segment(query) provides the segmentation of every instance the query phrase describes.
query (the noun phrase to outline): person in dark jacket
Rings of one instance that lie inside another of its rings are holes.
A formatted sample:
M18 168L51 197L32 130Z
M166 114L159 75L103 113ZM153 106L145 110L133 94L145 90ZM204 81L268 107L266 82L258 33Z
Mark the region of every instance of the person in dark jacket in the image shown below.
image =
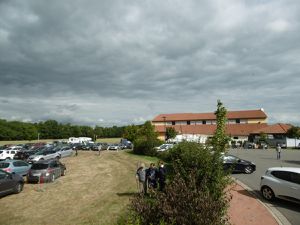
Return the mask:
M149 190L150 189L156 189L157 187L157 183L158 171L156 167L155 169L155 164L153 163L151 163L149 168L146 171L146 176Z
M166 175L166 170L164 166L164 163L161 161L159 164L158 173L158 177L159 189L160 191L164 191L165 187Z

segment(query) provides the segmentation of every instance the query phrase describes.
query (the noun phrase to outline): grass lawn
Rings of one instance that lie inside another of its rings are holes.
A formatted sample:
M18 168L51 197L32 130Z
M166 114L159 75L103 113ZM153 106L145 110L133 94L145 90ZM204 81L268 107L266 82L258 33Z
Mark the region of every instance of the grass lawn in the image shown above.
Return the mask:
M37 184L25 184L23 192L16 194L3 197L0 201L0 225L35 224L51 225L54 224L115 224L119 216L125 212L130 199L137 191L135 176L136 167L139 162L145 162L147 166L151 162L157 162L157 158L137 156L123 151L107 151L101 152L101 156L97 156L97 152L87 151L78 151L79 155L62 159L61 161L65 163L67 168L67 175L58 179L53 183L39 185Z

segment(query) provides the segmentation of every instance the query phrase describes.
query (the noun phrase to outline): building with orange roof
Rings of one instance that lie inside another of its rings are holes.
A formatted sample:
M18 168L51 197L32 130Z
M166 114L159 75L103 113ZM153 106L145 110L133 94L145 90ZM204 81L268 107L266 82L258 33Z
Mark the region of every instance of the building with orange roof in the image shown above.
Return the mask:
M267 116L263 109L259 109L257 110L228 111L227 114L226 134L231 137L233 143L243 143L247 141L257 142L261 133L267 134L268 139L273 137L274 142L278 142L283 143L287 130L292 126L285 124L281 124L267 125ZM163 114L157 115L152 121L152 123L155 127L156 132L158 132L160 140L165 140L166 134L166 130L168 127L172 127L178 132L177 140L182 139L196 141L202 143L206 143L207 139L213 136L216 129L216 115L212 112L210 113L185 113ZM277 139L283 140L281 142Z

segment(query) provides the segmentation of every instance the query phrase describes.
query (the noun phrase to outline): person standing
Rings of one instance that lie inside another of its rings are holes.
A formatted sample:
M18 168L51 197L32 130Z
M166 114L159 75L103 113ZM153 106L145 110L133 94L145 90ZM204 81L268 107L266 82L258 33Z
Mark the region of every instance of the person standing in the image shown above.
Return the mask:
M158 177L159 189L160 191L164 191L165 187L166 175L166 170L164 166L164 163L161 161L160 160L158 172Z
M151 163L149 168L146 171L147 186L149 189L153 189L152 190L157 188L157 182L158 172L156 167L155 169L155 164L153 163Z
M277 144L276 148L277 156L277 160L281 159L281 148L280 144Z
M98 156L100 156L101 148L102 147L100 143L98 146Z
M147 190L146 177L146 170L144 162L143 164L142 162L136 172L136 178L138 186L138 189L139 193L144 194L146 194Z

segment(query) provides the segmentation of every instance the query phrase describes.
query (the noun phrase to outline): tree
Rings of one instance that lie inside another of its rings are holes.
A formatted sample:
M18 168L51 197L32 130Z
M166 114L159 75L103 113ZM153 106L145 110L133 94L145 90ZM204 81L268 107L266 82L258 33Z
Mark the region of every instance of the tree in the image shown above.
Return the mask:
M295 142L295 148L297 148L297 144L296 139L299 139L300 135L300 128L295 126L292 126L287 132L287 137L292 138L294 138Z
M226 134L226 120L227 122L226 115L227 111L223 104L220 100L218 100L217 105L217 109L215 113L217 122L217 127L214 135L212 139L212 143L214 150L215 151L219 153L228 151L227 150L227 148L226 148L228 144L230 139Z
M135 125L130 125L126 127L124 131L123 137L127 139L132 142L133 142L137 139L139 130L139 127Z
M155 132L154 126L153 126L150 121L146 121L144 125L140 128L138 132L137 137L134 142L134 153L139 154L150 155L154 155L156 154L156 150L154 150L154 147L158 145L160 142L158 139L158 134L159 133Z
M260 133L259 142L262 143L266 143L267 141L267 134L263 132Z
M173 127L167 127L166 130L166 137L167 141L169 139L174 139L178 133L177 132Z

